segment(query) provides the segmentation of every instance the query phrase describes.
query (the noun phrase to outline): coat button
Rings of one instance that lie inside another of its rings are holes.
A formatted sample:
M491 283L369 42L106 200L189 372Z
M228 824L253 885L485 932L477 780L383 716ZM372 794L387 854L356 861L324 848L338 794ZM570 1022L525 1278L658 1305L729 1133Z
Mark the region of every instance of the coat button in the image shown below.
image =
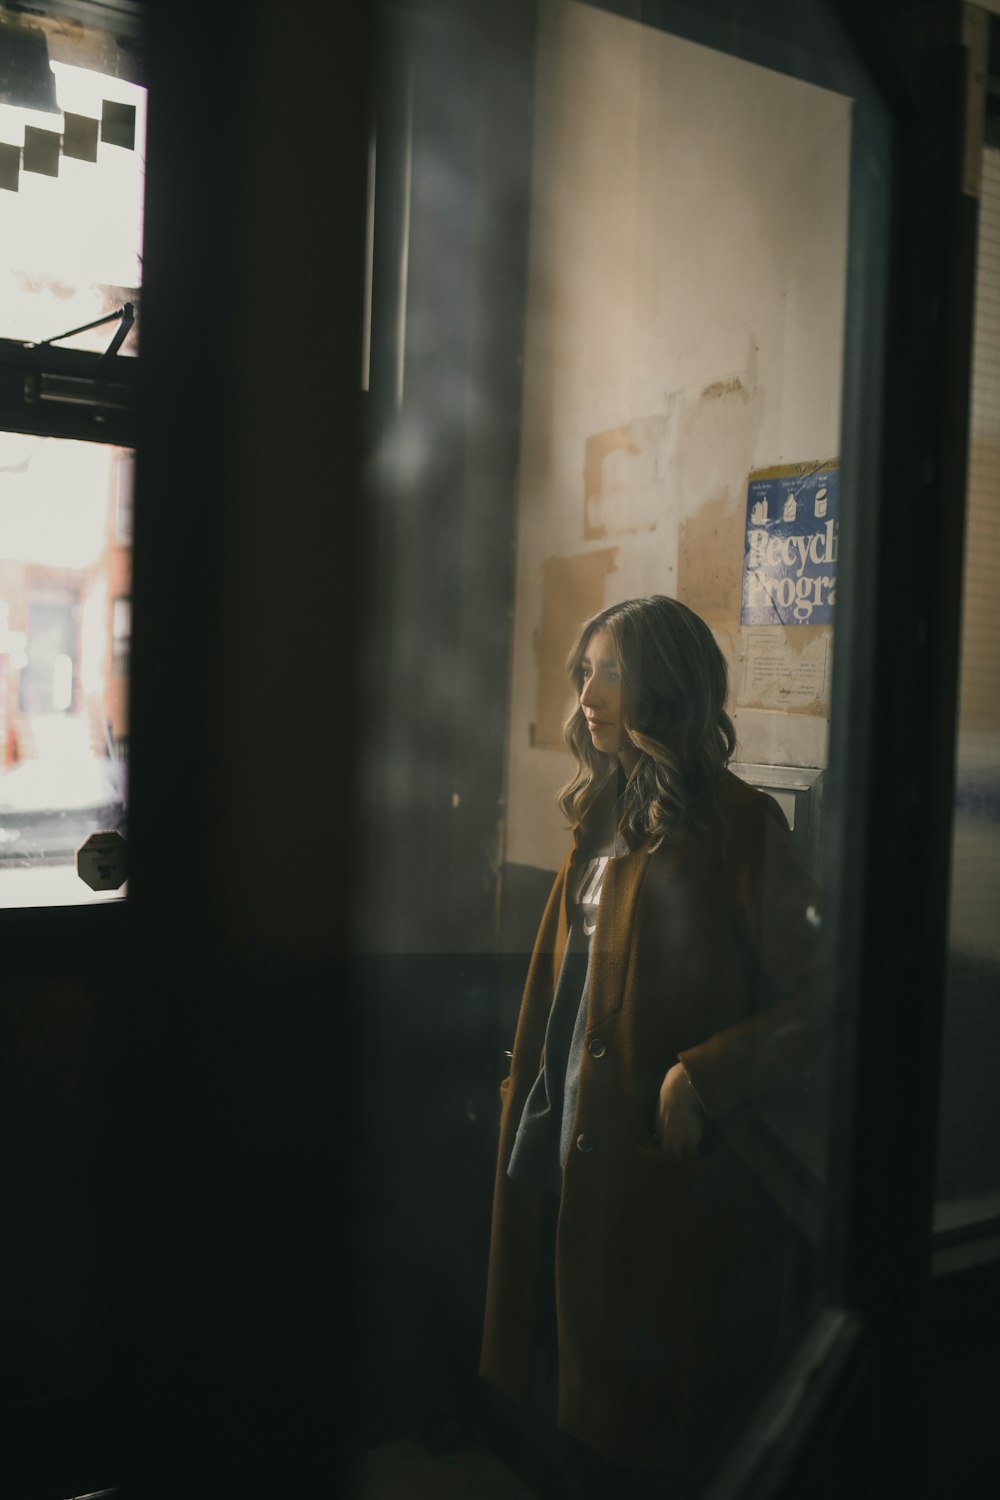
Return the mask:
M587 1133L582 1133L577 1137L576 1146L579 1151L586 1153L593 1151L596 1145L596 1141L594 1137Z
M606 1047L604 1042L599 1037L591 1040L589 1044L589 1052L592 1057L596 1058L600 1058L604 1056L606 1052Z

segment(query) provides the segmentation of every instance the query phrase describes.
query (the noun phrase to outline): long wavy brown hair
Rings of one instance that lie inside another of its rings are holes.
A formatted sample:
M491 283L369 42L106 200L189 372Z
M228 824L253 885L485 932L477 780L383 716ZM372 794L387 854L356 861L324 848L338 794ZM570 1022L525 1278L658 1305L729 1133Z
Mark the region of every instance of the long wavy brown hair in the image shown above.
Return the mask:
M726 661L708 626L690 608L669 597L657 595L615 604L586 621L568 658L567 669L578 695L582 684L582 661L594 632L604 629L614 642L623 691L623 730L641 755L623 793L619 826L640 843L652 839L652 848L705 830L711 818L716 787L736 747L735 729L726 711L728 680ZM573 828L584 829L595 802L620 769L618 755L596 750L579 702L564 726L565 740L576 761L576 772L559 796L559 805Z

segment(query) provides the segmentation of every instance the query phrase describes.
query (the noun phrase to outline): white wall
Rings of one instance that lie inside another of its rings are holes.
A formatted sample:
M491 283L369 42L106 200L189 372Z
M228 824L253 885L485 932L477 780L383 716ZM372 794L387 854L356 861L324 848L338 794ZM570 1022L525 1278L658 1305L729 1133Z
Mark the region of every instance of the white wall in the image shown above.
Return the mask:
M772 465L830 459L838 454L846 241L850 100L568 0L543 0L537 71L535 145L524 388L506 860L552 869L565 849L566 834L553 800L570 769L557 729L570 703L561 665L582 618L607 603L652 591L677 595L708 619L731 663L741 759L779 764L825 764L826 697L792 713L740 707L749 637L739 626L747 474ZM768 639L789 654L827 652L827 627L772 627Z

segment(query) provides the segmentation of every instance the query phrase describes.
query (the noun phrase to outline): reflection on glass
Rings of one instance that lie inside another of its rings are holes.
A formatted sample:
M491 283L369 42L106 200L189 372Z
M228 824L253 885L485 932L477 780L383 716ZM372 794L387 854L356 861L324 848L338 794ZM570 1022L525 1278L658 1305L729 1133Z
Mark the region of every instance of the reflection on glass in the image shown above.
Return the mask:
M385 74L399 84L380 139L372 380L385 630L372 680L387 703L362 769L380 845L367 914L373 951L407 959L377 970L396 1009L379 1035L406 1034L414 1013L447 1016L428 1043L436 1056L470 1035L493 969L476 961L491 932L499 952L496 1014L480 1025L513 1061L501 1083L500 1138L482 1364L498 1418L554 1464L571 1452L580 1493L697 1495L702 1464L729 1460L779 1378L827 1347L839 1259L827 1061L849 1016L827 1014L851 989L818 956L836 947L845 872L831 869L846 825L824 818L831 713L834 632L851 618L840 590L866 544L856 531L864 447L853 414L864 402L878 320L856 316L876 295L886 136L881 109L821 3L797 5L794 36L768 36L772 8L726 4L641 10L752 55L754 61L622 17L619 7L541 0L533 33L484 61L415 27ZM454 1100L469 1076L446 1065L420 1102L442 1127L406 1178L434 1192ZM426 1232L423 1201L413 1220L421 1326L427 1265L448 1263ZM531 129L514 130L493 100L522 99ZM490 486L499 457L516 480L516 507ZM841 441L846 328L856 379ZM532 94L507 71L529 39ZM512 588L486 574L510 549L517 561ZM453 986L439 953L463 960ZM468 581L436 594L467 563Z
M529 886L526 872L562 871L539 934L504 1096L483 1370L492 1383L536 1411L555 1411L582 1480L616 1493L655 1493L664 1471L689 1478L757 1398L806 1327L820 1285L824 1127L812 1065L816 947L823 912L821 823L839 551L839 457L852 105L850 98L589 6L543 3L537 54L508 771L505 903ZM563 725L578 762L594 761L611 808L589 802L584 778L558 814L555 794L573 772ZM610 622L611 638L584 629L571 681L565 664L584 621ZM579 847L564 865L568 821ZM538 1315L525 1288L540 1286Z
M1000 1202L1000 1125L994 1103L1000 1058L1000 923L1000 662L1000 318L1000 149L991 144L984 151L979 229L967 489L959 714L949 922L949 945L938 1157L938 1228L947 1229L996 1216Z
M0 6L0 45L5 61L0 78L0 337L32 342L47 340L100 319L129 301L137 303L140 284L146 92L135 79L137 64L125 41L46 18L28 18ZM68 348L104 350L114 329L106 325L65 341ZM137 330L134 326L121 352L136 353Z
M0 432L0 906L60 905L113 897L121 892L95 893L77 877L74 854L92 832L124 830L127 795L129 597L131 582L131 542L119 536L118 517L129 508L119 491L131 481L131 455L109 446Z

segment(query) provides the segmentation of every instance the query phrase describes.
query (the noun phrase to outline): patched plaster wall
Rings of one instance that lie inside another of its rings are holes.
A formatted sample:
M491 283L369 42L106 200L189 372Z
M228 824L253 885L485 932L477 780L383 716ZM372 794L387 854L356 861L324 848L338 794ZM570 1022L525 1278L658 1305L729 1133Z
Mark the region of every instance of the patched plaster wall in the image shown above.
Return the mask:
M850 100L570 0L543 0L537 67L536 113L507 804L506 861L550 869L559 863L567 838L553 800L570 767L558 731L571 700L562 665L582 617L616 600L652 592L675 594L708 620L729 660L741 759L774 764L825 764L827 695L792 711L742 707L753 637L739 624L747 476L758 468L834 457L838 453L846 246ZM809 650L828 667L830 627L773 627L767 640L789 659Z

